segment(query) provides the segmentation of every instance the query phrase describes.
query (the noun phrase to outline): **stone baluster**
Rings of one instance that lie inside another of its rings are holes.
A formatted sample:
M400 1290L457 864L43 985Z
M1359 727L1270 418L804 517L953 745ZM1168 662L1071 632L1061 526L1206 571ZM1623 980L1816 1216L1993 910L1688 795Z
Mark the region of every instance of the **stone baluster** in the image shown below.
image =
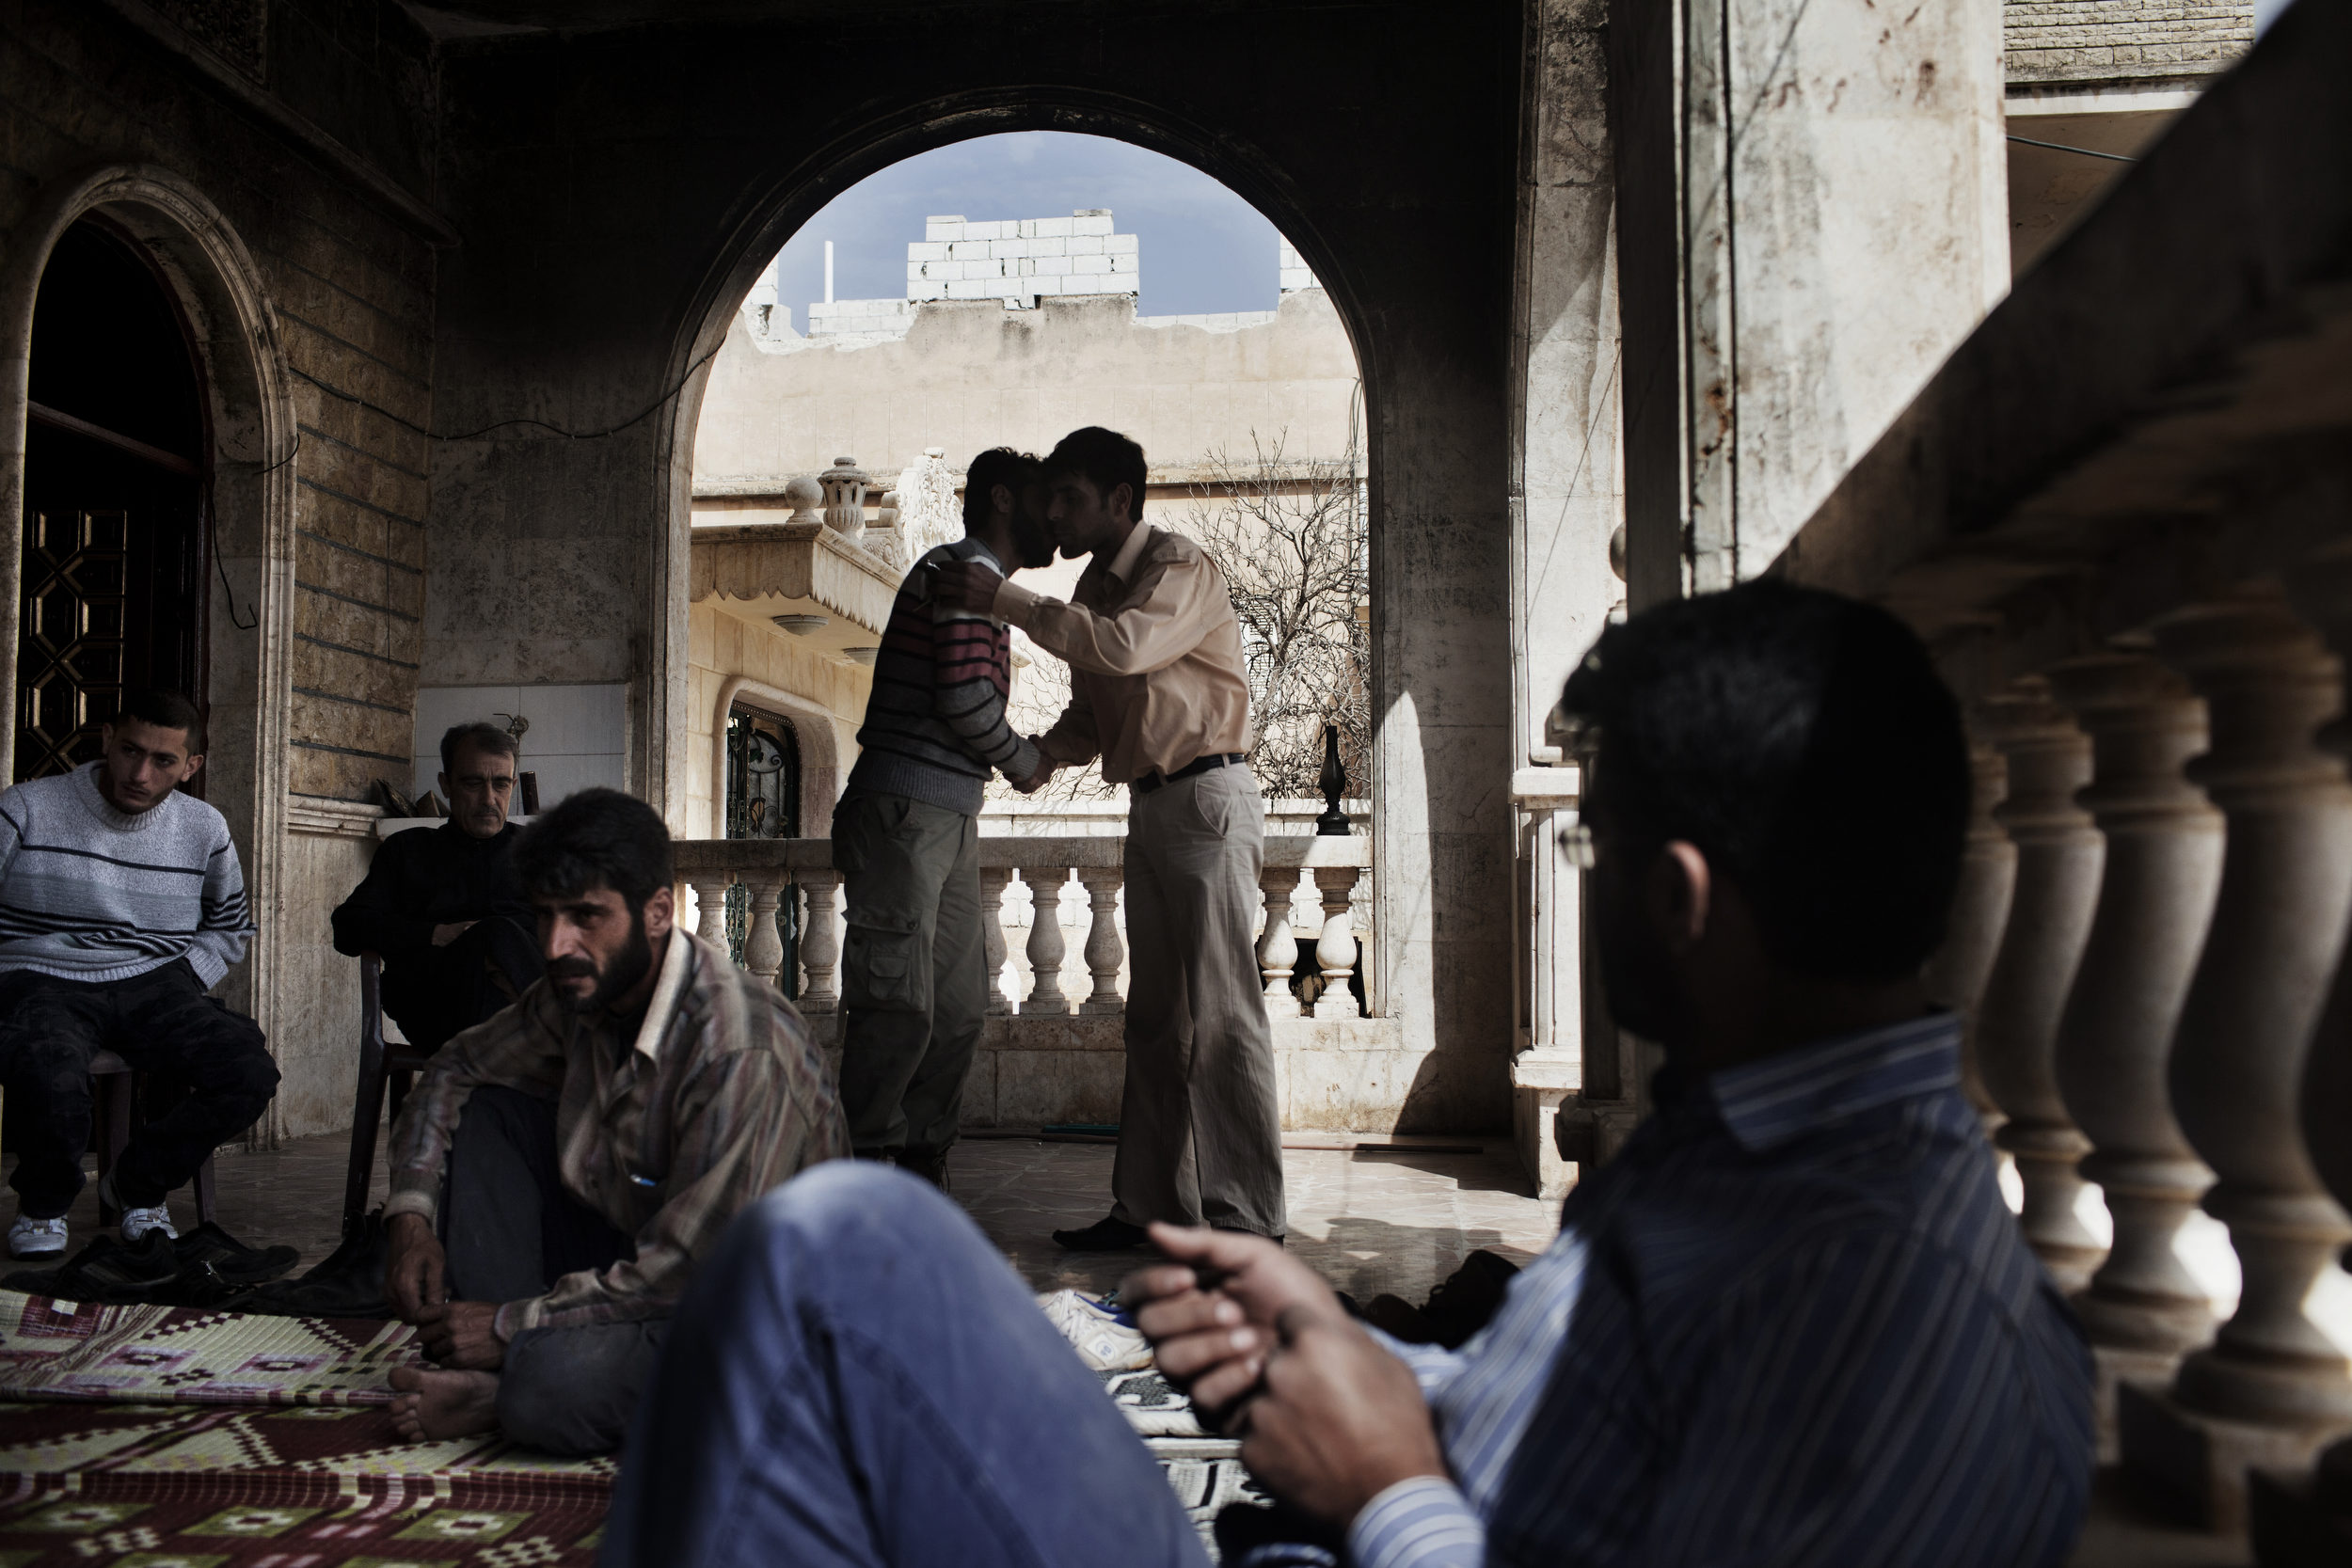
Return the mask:
M1034 975L1031 992L1020 1008L1021 1015L1067 1015L1071 1006L1060 988L1059 974L1067 948L1059 919L1059 904L1069 875L1068 867L1025 869L1021 874L1032 892L1033 909L1026 953Z
M1013 1010L1004 988L1004 972L1009 951L1002 922L1002 901L1012 874L1011 869L982 866L978 872L984 960L988 976L987 1014L993 1016L1009 1015Z
M837 870L816 868L797 871L794 876L805 897L805 916L801 929L800 955L806 980L798 1006L803 1014L832 1014L840 1005L835 976L841 949L834 911L841 879Z
M1264 905L1264 927L1257 952L1264 980L1264 995L1269 1015L1279 1018L1302 1017L1302 1007L1290 988L1300 951L1292 927L1292 900L1302 879L1300 867L1266 864L1262 868L1261 882Z
M787 884L784 872L760 868L740 874L749 891L750 909L743 952L743 967L772 984L778 984L785 955L777 913L780 895Z
M697 936L723 950L727 945L726 918L726 898L734 877L726 871L709 871L695 877L690 883L694 892L697 909Z
M2110 654L2071 661L2049 672L2053 689L2092 738L2094 782L2078 796L2106 839L2106 861L2096 912L2058 1036L2057 1077L2068 1111L2093 1146L2078 1168L2101 1186L2115 1227L2110 1256L2074 1304L2100 1354L2104 1384L2116 1375L2168 1376L2183 1354L2208 1341L2215 1327L2210 1302L2173 1252L2176 1234L2212 1179L2179 1128L2167 1095L2167 1069L2174 1034L2220 884L2223 820L2183 770L2208 744L2204 707L2177 675L2144 654Z
M2310 1049L2301 1093L2301 1121L2305 1147L2322 1181L2344 1208L2352 1211L2352 946L2339 962L2328 999ZM2252 1478L2257 1490L2268 1494L2256 1508L2255 1545L2262 1562L2326 1561L2340 1554L2352 1522L2352 1437L2328 1447L2321 1455L2310 1488L2301 1487L2299 1476ZM2291 575L2288 592L2297 610L2314 625L2339 660L2352 660L2352 546L2340 546ZM2321 743L2340 756L2352 753L2352 719L2341 714L2321 735Z
M2075 1165L2090 1145L2068 1117L2055 1076L2058 1028L2098 899L2104 846L2089 816L2074 804L2074 793L2090 780L2090 744L2068 715L2050 701L2046 683L2036 677L1980 705L1979 729L2008 760L2009 797L1994 815L2017 847L2015 888L2002 942L1987 981L1978 1019L1979 1057L1986 1088L2008 1119L1996 1134L1997 1145L2014 1156L2025 1195L2022 1223L2026 1238L2061 1287L2071 1291L2086 1285L2102 1251L2074 1213L2083 1184Z
M1351 895L1361 871L1352 866L1316 867L1313 874L1327 918L1315 946L1315 958L1322 974L1323 987L1314 1005L1313 1016L1319 1019L1356 1018L1360 1013L1350 982L1358 955L1358 945L1352 930Z
M1954 895L1946 942L1927 966L1922 981L1931 999L1953 1011L1963 1022L1963 1090L1992 1132L2002 1119L1982 1082L1977 1049L1977 1013L2008 922L2016 877L2017 850L1994 814L2008 793L2007 759L1990 745L1975 744L1971 749L1973 783L1971 814L1959 883Z
M2119 1392L2119 1421L2124 1463L2153 1477L2217 1528L2242 1522L2247 1465L2304 1464L2328 1434L2352 1422L2352 1386L2344 1358L2303 1312L2310 1287L2352 1229L2318 1180L2297 1128L2297 1098L2308 1051L2352 906L2352 796L2342 763L2314 745L2315 730L2339 708L2339 664L2275 598L2250 596L2170 616L2156 627L2158 652L2208 703L2211 751L2187 770L2227 818L2223 872L2211 925L2175 1037L2169 1075L2172 1108L2189 1143L2217 1176L2202 1206L2228 1226L2244 1283L2237 1309L2209 1346L2185 1358L2168 1399L2127 1382Z
M1117 980L1124 952L1117 923L1118 901L1124 874L1122 866L1078 868L1077 875L1089 896L1092 919L1083 952L1092 975L1092 991L1077 1009L1084 1014L1116 1014L1124 1009Z

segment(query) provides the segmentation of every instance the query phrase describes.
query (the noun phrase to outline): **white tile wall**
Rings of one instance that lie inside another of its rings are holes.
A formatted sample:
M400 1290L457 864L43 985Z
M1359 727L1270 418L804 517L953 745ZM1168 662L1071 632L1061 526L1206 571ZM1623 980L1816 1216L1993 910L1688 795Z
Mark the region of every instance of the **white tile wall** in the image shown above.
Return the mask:
M520 746L519 769L537 773L541 808L549 808L576 790L593 786L626 787L626 689L618 684L421 688L417 694L413 792L437 787L439 736L454 724L481 721L505 727L504 715L520 715L530 721Z
M1139 293L1139 244L1136 236L1114 234L1108 210L1084 210L1065 218L972 223L955 215L927 218L925 239L908 245L907 295L909 301L1007 299L1025 304L1032 298L1070 294Z

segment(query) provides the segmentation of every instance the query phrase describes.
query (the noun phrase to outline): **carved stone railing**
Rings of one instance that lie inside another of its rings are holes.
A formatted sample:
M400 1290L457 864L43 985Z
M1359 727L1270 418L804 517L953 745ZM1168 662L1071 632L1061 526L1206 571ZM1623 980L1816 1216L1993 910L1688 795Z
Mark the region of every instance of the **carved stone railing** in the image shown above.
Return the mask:
M983 942L993 976L991 1013L1024 1017L1117 1014L1125 1007L1119 983L1126 955L1120 909L1125 838L1105 836L1027 836L980 839ZM785 954L780 909L795 897L793 928L801 933L797 975L787 989L805 1014L825 1015L837 1009L841 876L833 867L829 839L679 840L675 847L679 882L694 890L699 935L723 944L725 894L730 885L746 887L750 905L742 965L774 983L780 981ZM1361 1015L1352 986L1359 953L1351 912L1358 883L1370 870L1370 841L1354 835L1268 837L1261 883L1266 912L1258 946L1269 1011L1277 1017L1350 1018ZM1034 909L1023 955L1027 974L1017 1006L1001 989L1009 948L1002 912L1006 892L1016 877L1028 889ZM1071 899L1083 899L1090 911L1080 954L1089 979L1063 978L1071 952L1060 911ZM1311 877L1324 917L1303 946L1293 921L1293 897ZM1320 982L1314 1002L1302 1006L1291 990L1303 960L1304 971Z

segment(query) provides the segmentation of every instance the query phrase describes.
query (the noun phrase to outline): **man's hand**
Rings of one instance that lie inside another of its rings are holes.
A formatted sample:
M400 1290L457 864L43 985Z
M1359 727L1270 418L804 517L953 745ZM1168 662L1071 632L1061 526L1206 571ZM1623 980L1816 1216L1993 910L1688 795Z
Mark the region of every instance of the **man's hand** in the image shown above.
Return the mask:
M932 603L945 609L982 614L992 614L996 592L1003 579L1001 576L977 561L946 562L934 569L931 587Z
M494 1331L498 1304L460 1301L428 1307L418 1321L420 1341L428 1357L445 1370L492 1370L501 1367L506 1344Z
M1033 794L1044 786L1057 770L1057 765L1041 755L1037 770L1025 779L1008 779L1016 790L1024 794Z
M404 1213L393 1216L388 1225L387 1295L400 1319L412 1324L421 1323L427 1311L439 1308L446 1301L446 1256L430 1222L417 1213Z
M437 924L434 928L431 941L434 947L447 946L459 938L477 922L470 920L460 922Z
M1198 1406L1213 1414L1228 1410L1257 1386L1276 1340L1276 1327L1286 1310L1344 1315L1333 1292L1318 1275L1272 1242L1250 1234L1153 1224L1151 1238L1172 1262L1143 1268L1120 1286L1120 1300L1136 1310L1137 1325L1152 1343L1159 1370L1187 1390Z
M1263 1391L1242 1407L1244 1465L1271 1495L1343 1531L1366 1504L1392 1484L1416 1476L1449 1477L1428 1408L1412 1372L1335 1307L1327 1314L1303 1306L1287 1308L1279 1318L1277 1347L1265 1365Z

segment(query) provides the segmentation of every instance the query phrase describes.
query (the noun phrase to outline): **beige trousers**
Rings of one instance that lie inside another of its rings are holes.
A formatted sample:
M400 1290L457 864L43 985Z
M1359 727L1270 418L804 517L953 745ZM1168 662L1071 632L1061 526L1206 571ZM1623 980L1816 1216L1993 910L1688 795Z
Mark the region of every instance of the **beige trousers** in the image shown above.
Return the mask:
M1271 1037L1254 942L1264 834L1265 805L1247 768L1231 766L1178 781L1131 800L1125 875L1131 978L1125 1014L1125 1079L1114 1178L1115 1217L1137 1225L1156 1220L1282 1236L1286 1216Z

